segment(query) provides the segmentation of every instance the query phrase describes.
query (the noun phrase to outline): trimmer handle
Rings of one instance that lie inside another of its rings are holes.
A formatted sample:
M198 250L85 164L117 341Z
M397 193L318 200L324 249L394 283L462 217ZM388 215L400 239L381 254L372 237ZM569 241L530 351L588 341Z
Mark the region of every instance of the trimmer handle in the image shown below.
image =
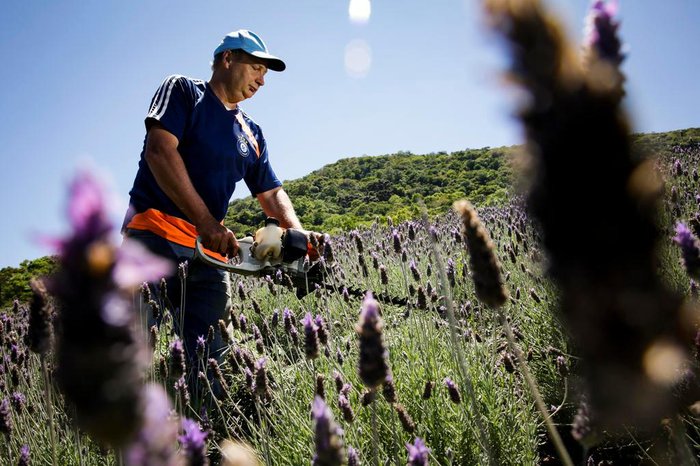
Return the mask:
M238 240L239 247L237 260L236 264L219 261L209 256L204 252L200 236L197 236L195 243L194 259L201 261L208 266L246 276L255 276L260 277L269 274L274 270L274 266L268 261L259 261L251 254L251 247L254 241L252 237L248 236Z

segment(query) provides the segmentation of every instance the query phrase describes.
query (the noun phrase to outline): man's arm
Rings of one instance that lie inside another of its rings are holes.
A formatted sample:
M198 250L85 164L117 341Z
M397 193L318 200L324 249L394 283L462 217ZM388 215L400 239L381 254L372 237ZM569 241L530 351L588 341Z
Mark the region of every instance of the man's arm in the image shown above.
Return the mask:
M284 228L293 228L303 230L290 199L281 186L267 191L257 194L257 198L264 213L269 217L275 217L280 221L280 225Z
M229 256L236 255L238 245L234 234L218 222L212 215L201 197L194 188L178 149L178 139L172 134L159 125L153 125L148 132L145 154L145 159L159 186L165 193L193 223L202 239L203 245L210 250Z

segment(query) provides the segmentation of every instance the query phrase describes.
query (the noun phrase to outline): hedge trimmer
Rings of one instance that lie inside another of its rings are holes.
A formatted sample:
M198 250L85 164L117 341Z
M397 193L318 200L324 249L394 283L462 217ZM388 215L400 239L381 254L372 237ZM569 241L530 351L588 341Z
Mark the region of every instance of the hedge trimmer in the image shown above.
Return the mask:
M281 283L295 288L297 297L302 298L318 288L339 292L346 290L349 295L363 297L366 291L332 282L321 260L311 262L307 255L310 247L306 234L300 230L289 228L280 228L278 220L268 217L264 227L257 230L254 236L247 236L238 240L239 248L237 257L227 262L220 261L209 256L204 252L199 236L196 240L194 258L209 266L243 276L260 278L269 276ZM391 297L383 293L374 295L377 300L387 303L406 306L408 299Z

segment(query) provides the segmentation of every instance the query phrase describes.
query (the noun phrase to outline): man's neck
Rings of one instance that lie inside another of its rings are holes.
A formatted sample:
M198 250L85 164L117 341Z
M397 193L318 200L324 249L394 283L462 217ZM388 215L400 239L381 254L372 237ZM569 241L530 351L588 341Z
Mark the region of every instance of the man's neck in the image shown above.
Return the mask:
M227 98L225 90L223 84L218 81L213 77L209 82L210 87L212 91L220 101L225 108L229 110L233 110L237 108L237 102L230 102Z

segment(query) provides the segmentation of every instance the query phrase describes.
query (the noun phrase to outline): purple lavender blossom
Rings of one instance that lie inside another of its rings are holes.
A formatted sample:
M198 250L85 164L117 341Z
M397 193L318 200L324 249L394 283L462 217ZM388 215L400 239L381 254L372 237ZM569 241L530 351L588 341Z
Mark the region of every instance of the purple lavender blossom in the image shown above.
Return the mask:
M338 406L341 411L343 418L346 422L351 423L354 421L354 413L348 399L346 395L341 392L338 396Z
M206 452L206 442L207 434L201 430L197 422L187 418L184 418L181 423L183 432L178 438L180 444L190 466L209 466L209 461Z
M382 383L390 373L389 367L387 361L388 357L388 353L384 345L382 338L383 323L380 316L379 306L378 302L374 299L371 292L368 292L364 299L358 324L356 326L356 331L359 336L359 359L358 370L360 378L365 385L370 388L376 387Z
M184 375L175 382L173 387L177 395L180 399L183 405L186 406L190 404L190 398L189 389L186 381Z
M172 407L167 395L161 386L153 384L144 387L142 400L143 420L143 425L131 444L124 449L124 459L127 466L182 466L181 458L177 454L175 443L178 432L177 423L173 420Z
M26 397L22 393L18 392L14 392L11 396L10 400L12 405L17 413L21 413L26 405Z
M319 356L319 345L317 328L310 312L307 312L301 322L302 322L304 328L305 344L305 349L306 357L313 360Z
M196 353L198 357L200 359L204 357L205 350L206 346L206 341L203 335L201 335L197 337L196 344Z
M291 329L294 323L293 319L293 315L290 309L286 307L283 311L283 322L285 330L288 334L291 332Z
M53 310L48 298L48 294L44 281L39 279L31 279L30 284L32 295L29 317L28 346L34 352L43 356L49 351L52 345L53 336L52 319Z
M56 377L67 403L75 408L75 418L80 426L97 440L118 447L130 438L138 428L142 413L139 407L141 382L144 370L148 362L148 349L135 330L130 286L136 287L167 270L162 262L150 255L138 254L139 265L133 268L127 246L124 253L113 244L110 235L113 226L108 220L106 197L100 185L91 174L84 172L77 175L70 187L68 214L71 231L67 237L57 242L60 268L46 285L61 307L59 328L62 332L56 358Z
M323 318L320 314L317 314L314 320L315 324L316 324L319 342L323 345L326 345L328 342L328 332L326 324Z
M359 458L357 452L353 447L349 446L347 450L347 466L359 466L360 462L359 463Z
M13 428L9 402L7 397L0 402L0 433L2 433L9 439Z
M692 277L696 279L700 279L700 242L698 239L685 224L679 222L676 226L676 235L673 239L680 247L682 254L683 262L688 273Z
M417 268L415 261L412 258L409 264L409 268L414 280L419 283L421 282L421 275Z
M591 49L596 51L599 57L612 62L617 65L623 61L625 57L621 50L621 42L617 33L619 26L619 22L613 19L618 11L618 4L616 0L612 0L608 2L601 0L596 0L592 4L589 14L586 21L584 44Z
M183 344L181 340L177 339L171 343L170 348L170 373L172 377L176 379L182 376L186 371L185 358L185 354Z
M381 284L386 286L387 284L388 286L388 273L386 268L383 264L379 266L380 278Z
M272 395L271 394L267 376L267 372L266 367L267 358L263 357L255 361L255 379L253 389L256 395L265 400L270 400Z
M312 416L314 420L315 443L316 447L313 465L318 466L334 466L343 464L345 457L342 435L343 431L334 421L331 411L321 397L316 396L312 408Z
M393 228L392 234L393 246L395 253L400 254L402 253L402 248L400 234L399 236L398 230L394 229Z
M453 403L457 404L461 403L461 396L458 388L454 381L447 376L444 380L445 387L447 387L450 398Z
M116 260L112 274L114 282L121 288L128 289L138 287L144 282L153 282L162 278L168 276L172 273L174 265L169 261L153 254L144 246L139 242L127 238L116 252Z
M406 443L406 447L408 451L408 461L407 466L428 466L428 458L430 451L426 446L424 442L420 437L416 437L413 444Z
M19 466L29 466L30 464L30 450L29 446L25 444L21 447L20 452L20 457L17 464Z
M255 382L254 381L254 377L253 373L249 367L245 367L244 370L245 383L247 388L252 392L254 391Z

